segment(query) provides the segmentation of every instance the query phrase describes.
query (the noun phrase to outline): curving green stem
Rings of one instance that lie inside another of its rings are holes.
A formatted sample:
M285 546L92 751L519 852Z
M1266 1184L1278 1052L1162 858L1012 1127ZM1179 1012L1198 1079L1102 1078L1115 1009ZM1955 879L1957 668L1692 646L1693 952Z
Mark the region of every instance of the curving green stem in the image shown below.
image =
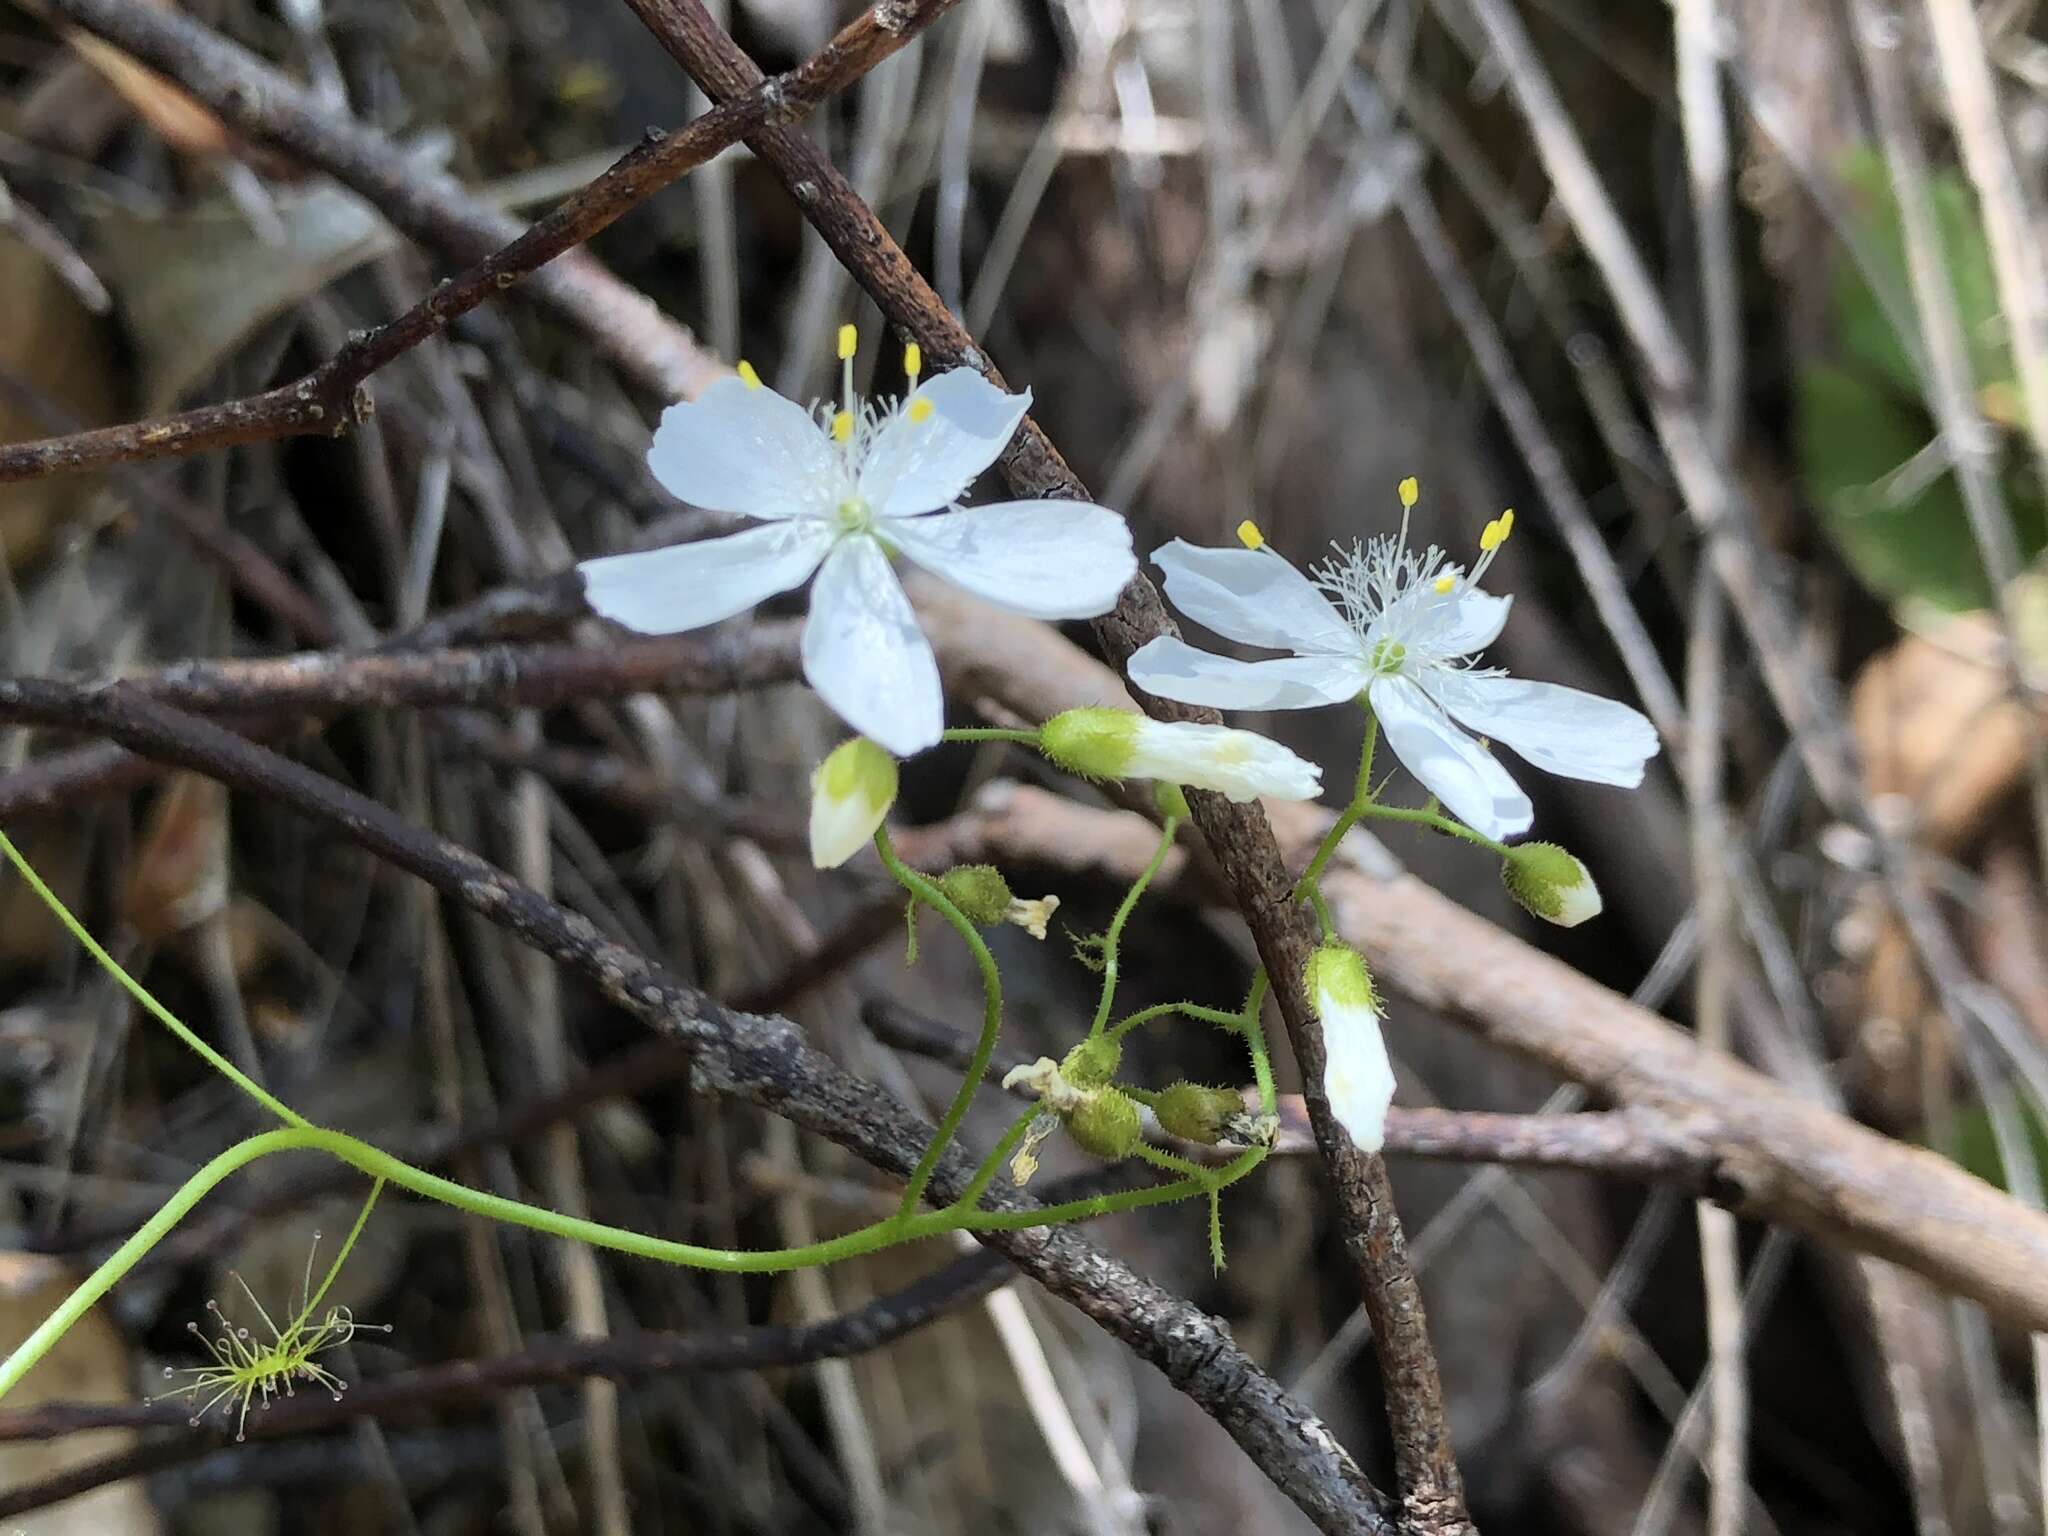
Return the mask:
M1510 857L1513 851L1508 845L1480 833L1458 821L1431 810L1398 808L1371 803L1358 809L1360 816L1371 819L1422 825L1465 840L1505 858Z
M976 927L933 882L909 868L897 857L884 826L876 831L875 847L887 871L917 899L933 907L959 934L975 958L984 989L984 1021L972 1058L954 1097L910 1177L895 1218L906 1221L915 1212L939 1160L960 1127L987 1072L997 1043L1002 1019L1002 987L996 962Z
M1322 904L1317 882L1345 835L1373 805L1370 775L1375 753L1378 728L1376 715L1361 694L1366 720L1359 767L1351 800L1332 825L1294 888L1295 899L1313 898L1326 935L1330 927L1327 908Z
M331 1287L361 1235L384 1187L385 1180L380 1177L373 1180L371 1189L353 1225L317 1291L307 1298L301 1317L301 1323L312 1315Z
M1100 998L1088 1037L1092 1040L1103 1033L1118 985L1119 954L1121 934L1143 893L1159 872L1172 848L1180 819L1169 814L1162 820L1162 835L1153 857L1129 890L1113 916L1102 942L1103 978Z
M75 940L111 975L138 1003L225 1078L288 1125L304 1127L311 1123L249 1078L201 1038L166 1007L108 953L45 882L5 833L0 831L0 852Z
M1117 1041L1133 1030L1164 1016L1179 1015L1222 1028L1235 1030L1242 1025L1242 1014L1181 1001L1149 1006L1125 1017L1106 1032L1107 1038Z

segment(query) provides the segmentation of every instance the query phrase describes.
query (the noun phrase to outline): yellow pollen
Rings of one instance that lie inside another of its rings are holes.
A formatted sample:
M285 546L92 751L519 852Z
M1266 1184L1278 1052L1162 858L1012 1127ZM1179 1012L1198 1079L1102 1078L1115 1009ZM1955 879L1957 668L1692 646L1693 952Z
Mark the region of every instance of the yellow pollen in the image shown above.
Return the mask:
M1505 539L1512 530L1515 518L1514 509L1505 509L1500 519L1502 539Z
M922 373L922 358L921 349L918 343L912 342L905 346L903 358L903 368L907 377L913 381Z
M1398 486L1398 495L1403 507L1409 509L1415 507L1419 499L1419 483L1416 477L1410 476L1402 479Z
M848 443L853 433L854 421L853 413L849 410L841 410L834 415L831 426L831 433L834 440L840 443Z
M759 389L763 387L763 383L753 365L745 359L740 359L736 366L736 372L748 389Z
M914 424L921 424L932 416L935 408L931 400L924 398L916 398L910 404L907 411L908 419Z
M1512 528L1513 516L1512 511L1507 511L1503 516L1488 523L1480 536L1479 545L1482 552L1490 553L1498 548L1507 538Z
M858 346L858 328L852 323L846 323L839 326L837 342L837 354L839 359L843 361L851 359L855 356Z
M1246 549L1255 551L1264 547L1266 540L1254 521L1247 518L1237 526L1236 534Z
M1456 578L1451 574L1447 573L1437 578L1433 584L1434 590L1440 594L1449 594L1454 588L1456 584Z

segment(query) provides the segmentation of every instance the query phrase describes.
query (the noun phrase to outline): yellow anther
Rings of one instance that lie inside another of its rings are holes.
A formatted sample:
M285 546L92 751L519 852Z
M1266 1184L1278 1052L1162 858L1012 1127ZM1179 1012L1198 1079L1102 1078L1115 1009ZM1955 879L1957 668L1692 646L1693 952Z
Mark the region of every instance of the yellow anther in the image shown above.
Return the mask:
M1410 476L1402 479L1398 486L1398 495L1403 507L1409 509L1415 507L1419 499L1419 483L1416 477Z
M736 366L736 372L748 389L759 389L763 387L763 383L753 365L745 359L740 359Z
M929 398L916 398L911 401L907 411L908 419L914 424L920 424L932 417L935 407Z
M1514 525L1515 515L1513 508L1505 509L1499 521L1501 528L1501 536L1503 540L1510 534Z
M1482 552L1490 553L1497 549L1507 538L1512 526L1512 511L1499 518L1489 522L1480 535L1479 545Z
M850 410L841 410L834 415L831 426L831 433L834 440L840 443L848 442L853 434L854 424L854 416Z
M1237 526L1236 534L1246 549L1255 551L1264 547L1266 540L1254 521L1247 518Z
M858 333L856 325L852 323L845 323L838 328L837 352L838 358L843 361L852 359L856 354L858 346Z
M917 342L910 342L905 347L903 357L903 370L907 377L914 382L922 372L922 359L921 348Z
M1457 580L1453 574L1447 573L1436 579L1433 585L1435 591L1440 594L1449 594L1454 588Z

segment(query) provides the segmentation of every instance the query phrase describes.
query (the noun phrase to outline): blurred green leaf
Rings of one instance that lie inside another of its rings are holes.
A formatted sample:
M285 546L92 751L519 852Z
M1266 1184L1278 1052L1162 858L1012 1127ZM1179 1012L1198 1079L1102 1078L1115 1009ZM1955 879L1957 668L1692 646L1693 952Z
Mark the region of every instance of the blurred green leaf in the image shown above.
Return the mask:
M1910 315L1910 287L1898 208L1883 160L1871 149L1857 149L1841 168L1855 225L1837 258L1831 294L1831 321L1836 360L1807 364L1797 378L1799 448L1809 493L1821 511L1823 526L1859 579L1891 602L1915 598L1952 611L1983 607L1992 599L1953 474L1946 466L1906 468L1937 436L1912 353L1878 295L1881 288L1901 315ZM1981 408L1993 422L2010 423L2017 390L1987 244L1971 191L1956 174L1941 171L1930 180L1938 232L1966 335ZM2000 479L2023 553L2031 558L2048 542L2048 501L2030 467L2017 453Z

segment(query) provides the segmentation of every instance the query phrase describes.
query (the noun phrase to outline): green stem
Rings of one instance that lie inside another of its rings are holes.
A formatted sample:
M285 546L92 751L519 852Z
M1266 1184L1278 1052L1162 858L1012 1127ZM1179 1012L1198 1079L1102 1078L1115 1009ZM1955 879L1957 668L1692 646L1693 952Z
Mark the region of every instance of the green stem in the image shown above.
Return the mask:
M1022 1112L984 1159L963 1194L947 1208L949 1215L974 1211L1006 1161L1043 1111L1035 1105Z
M1243 1022L1240 1014L1185 1002L1171 1002L1149 1006L1125 1017L1107 1031L1107 1038L1118 1041L1131 1031L1160 1017L1175 1014L1223 1028L1235 1029Z
M1360 808L1358 813L1365 818L1421 825L1463 839L1505 858L1512 856L1512 850L1508 845L1479 833L1459 822L1433 811L1392 807L1372 803Z
M1038 730L987 727L983 728L950 728L943 731L941 739L948 742L1005 742L1037 747L1042 739Z
M174 1015L108 953L52 891L5 833L0 831L0 852L75 940L110 974L140 1005L245 1094L288 1125L306 1127L310 1122L254 1082Z
M371 1189L352 1227L317 1291L307 1299L301 1318L301 1323L312 1316L336 1279L362 1232L384 1186L385 1180L378 1178L373 1181Z
M989 1067L998 1039L1002 1015L1002 988L997 964L977 928L934 883L906 866L894 852L885 827L876 830L875 847L888 873L916 897L934 908L957 931L974 956L984 988L984 1020L976 1048L955 1095L909 1179L897 1213L898 1219L908 1219L915 1211L939 1161L965 1117Z
M1173 846L1179 822L1177 817L1169 815L1163 819L1161 838L1152 858L1125 896L1114 915L1104 936L1102 949L1103 979L1100 997L1088 1038L1093 1039L1103 1033L1118 985L1119 953L1121 934L1143 893L1161 869Z
M1203 1171L1203 1180L1183 1179L1167 1184L1085 1198L1027 1210L972 1212L957 1224L962 1231L1020 1230L1036 1226L1063 1223L1176 1202L1225 1187L1248 1175L1268 1154L1266 1147L1250 1148L1222 1168Z
M1262 1008L1269 981L1266 971L1262 966L1255 974L1244 1009L1238 1017L1238 1026L1243 1033L1252 1062L1262 1115L1277 1116L1277 1093L1261 1019Z
M1370 781L1370 773L1375 753L1378 729L1376 714L1365 704L1366 722L1358 772L1350 802L1332 825L1294 889L1295 900L1305 899L1314 891L1318 914L1327 933L1330 927L1327 910L1321 903L1317 882L1344 837L1373 803Z

